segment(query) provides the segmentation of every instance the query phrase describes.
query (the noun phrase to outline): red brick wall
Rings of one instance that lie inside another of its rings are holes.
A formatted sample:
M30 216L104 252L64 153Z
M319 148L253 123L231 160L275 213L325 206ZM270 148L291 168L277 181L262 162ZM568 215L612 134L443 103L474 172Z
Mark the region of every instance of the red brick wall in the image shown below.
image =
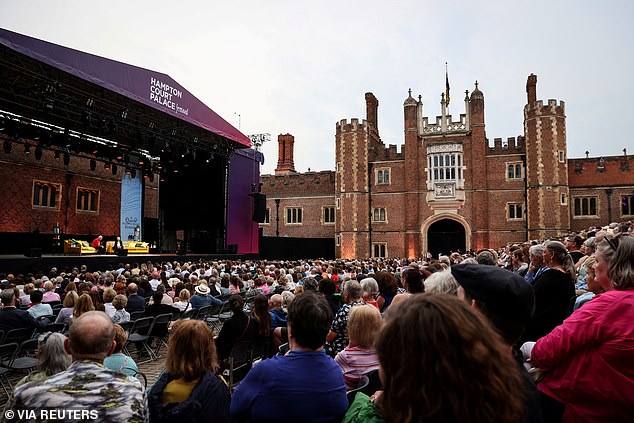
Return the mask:
M112 175L111 171L104 170L102 162L98 162L95 171L90 170L90 159L71 155L69 166L64 166L63 159L55 160L53 151L43 150L42 157L39 161L34 156L34 146L29 156L25 155L23 144L14 143L11 153L0 152L0 197L4 202L3 211L0 215L0 232L30 232L37 229L42 233L52 233L54 225L58 223L63 233L78 235L83 234L113 236L119 233L121 186L120 180L123 168L119 168L117 175ZM32 205L33 180L53 183L61 185L61 193L58 209L53 209L36 207ZM99 204L97 213L77 211L77 191L79 187L99 191ZM151 188L146 188L145 208L147 217L156 217L156 205L158 200L155 182L146 181Z

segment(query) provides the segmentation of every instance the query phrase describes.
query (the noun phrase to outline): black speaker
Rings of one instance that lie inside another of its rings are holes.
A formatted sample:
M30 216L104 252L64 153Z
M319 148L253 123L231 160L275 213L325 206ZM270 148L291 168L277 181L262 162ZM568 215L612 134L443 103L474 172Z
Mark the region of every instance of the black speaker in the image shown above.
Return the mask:
M118 257L119 256L128 256L128 250L126 249L122 249L117 252Z
M253 194L253 211L252 220L258 223L263 223L265 219L266 207L266 195L258 193Z
M40 258L42 255L42 248L31 248L25 253L25 257L29 257Z
M229 244L227 247L228 253L231 254L237 254L238 250L238 244Z

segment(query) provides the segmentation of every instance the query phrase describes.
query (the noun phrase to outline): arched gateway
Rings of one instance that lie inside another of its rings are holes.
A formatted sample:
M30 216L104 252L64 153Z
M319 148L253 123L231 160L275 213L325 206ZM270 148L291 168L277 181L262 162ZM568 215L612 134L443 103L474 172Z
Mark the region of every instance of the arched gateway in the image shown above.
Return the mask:
M436 259L439 254L448 254L453 251L465 252L467 249L467 238L465 228L460 222L449 218L445 218L436 221L430 224L426 232L426 241L427 249Z

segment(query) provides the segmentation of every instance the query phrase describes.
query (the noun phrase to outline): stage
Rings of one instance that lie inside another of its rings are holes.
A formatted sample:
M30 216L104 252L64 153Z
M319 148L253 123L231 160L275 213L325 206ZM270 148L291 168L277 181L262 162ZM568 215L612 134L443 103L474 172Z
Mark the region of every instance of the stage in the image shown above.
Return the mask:
M129 264L148 262L156 263L163 262L196 262L200 260L237 260L254 259L255 255L233 254L186 254L182 255L172 254L133 254L122 256L105 254L101 255L93 255L44 254L40 257L26 257L22 255L0 255L0 273L12 274L16 275L20 274L35 273L41 270L45 275L53 267L57 267L58 272L70 271L75 267L86 265L89 271L101 271L118 268L119 263Z

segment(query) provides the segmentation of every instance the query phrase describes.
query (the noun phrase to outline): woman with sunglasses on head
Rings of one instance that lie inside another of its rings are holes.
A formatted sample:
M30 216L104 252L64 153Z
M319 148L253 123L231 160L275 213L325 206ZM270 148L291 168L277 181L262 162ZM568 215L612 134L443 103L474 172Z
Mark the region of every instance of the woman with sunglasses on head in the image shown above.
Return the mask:
M71 363L72 359L70 355L65 351L64 342L67 337L60 333L48 332L39 336L36 357L38 360L37 370L24 377L16 384L15 388L28 382L44 380L51 376L66 370Z
M537 341L530 353L531 362L543 372L543 379L538 385L541 394L545 421L583 422L596 421L612 422L631 421L634 410L634 314L634 237L623 234L611 239L606 237L597 247L593 268L596 280L606 292L597 296L577 310L559 326L550 333Z

